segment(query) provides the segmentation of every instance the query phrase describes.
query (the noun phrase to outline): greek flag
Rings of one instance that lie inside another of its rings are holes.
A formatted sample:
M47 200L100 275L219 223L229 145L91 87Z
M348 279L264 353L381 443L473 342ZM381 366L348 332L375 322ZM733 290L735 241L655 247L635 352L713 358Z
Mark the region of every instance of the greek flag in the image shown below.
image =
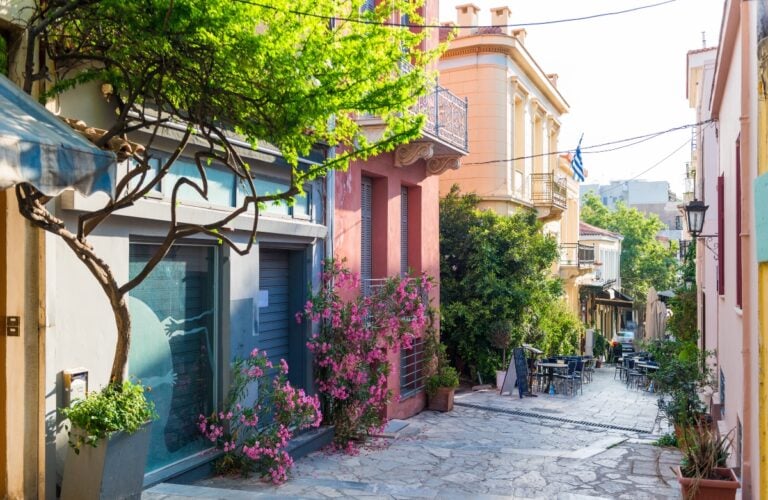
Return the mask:
M581 151L580 147L581 143L581 137L576 149L574 156L571 162L571 167L574 173L574 178L581 182L585 181Z

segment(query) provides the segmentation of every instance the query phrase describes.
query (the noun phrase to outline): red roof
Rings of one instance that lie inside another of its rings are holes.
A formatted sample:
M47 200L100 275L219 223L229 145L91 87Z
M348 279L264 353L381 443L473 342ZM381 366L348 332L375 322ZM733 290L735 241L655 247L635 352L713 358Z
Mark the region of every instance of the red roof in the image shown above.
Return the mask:
M623 237L622 235L611 231L588 224L584 222L580 221L579 226L579 230L580 236L604 236L622 239Z

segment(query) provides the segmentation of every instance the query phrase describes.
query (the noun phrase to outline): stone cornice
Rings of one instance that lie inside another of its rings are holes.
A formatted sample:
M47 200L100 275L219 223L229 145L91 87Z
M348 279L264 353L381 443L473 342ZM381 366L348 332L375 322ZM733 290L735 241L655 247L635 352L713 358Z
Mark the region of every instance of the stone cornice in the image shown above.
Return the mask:
M569 105L548 77L517 38L502 34L484 34L459 37L451 41L448 49L440 59L444 60L469 55L492 54L503 54L513 61L552 104L559 114L563 114L568 112Z

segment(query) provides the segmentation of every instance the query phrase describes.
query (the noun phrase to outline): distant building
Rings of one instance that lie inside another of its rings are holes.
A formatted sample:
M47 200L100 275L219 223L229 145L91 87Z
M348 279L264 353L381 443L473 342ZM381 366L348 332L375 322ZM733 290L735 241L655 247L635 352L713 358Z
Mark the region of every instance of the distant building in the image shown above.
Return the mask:
M647 215L656 214L666 227L657 233L657 239L668 242L676 241L679 248L683 235L683 216L679 208L682 201L678 200L676 194L671 191L667 181L628 180L624 181L612 181L608 184L581 184L580 189L580 196L582 204L587 193L595 194L605 206L612 210L616 208L618 201Z

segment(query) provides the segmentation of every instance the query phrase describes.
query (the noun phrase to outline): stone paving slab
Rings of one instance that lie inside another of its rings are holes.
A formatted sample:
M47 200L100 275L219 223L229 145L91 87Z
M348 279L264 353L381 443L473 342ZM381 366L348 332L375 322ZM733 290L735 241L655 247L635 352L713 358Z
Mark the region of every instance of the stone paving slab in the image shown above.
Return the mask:
M507 498L560 500L631 499L680 499L679 487L670 468L679 462L679 452L649 445L655 435L560 422L534 416L521 417L502 412L497 409L524 408L532 414L551 415L555 412L567 413L579 421L601 422L605 419L617 418L628 426L657 431L655 395L627 388L613 377L613 369L602 369L596 373L594 383L584 386L584 395L568 398L561 396L518 399L489 392L477 392L460 395L458 400L496 409L457 406L451 413L424 412L408 420L408 425L393 433L394 439L378 439L354 456L316 452L297 461L288 481L282 486L267 485L255 477L247 478L214 477L189 485L161 484L143 493L144 500L181 500L187 498L260 498L459 499L494 499Z

